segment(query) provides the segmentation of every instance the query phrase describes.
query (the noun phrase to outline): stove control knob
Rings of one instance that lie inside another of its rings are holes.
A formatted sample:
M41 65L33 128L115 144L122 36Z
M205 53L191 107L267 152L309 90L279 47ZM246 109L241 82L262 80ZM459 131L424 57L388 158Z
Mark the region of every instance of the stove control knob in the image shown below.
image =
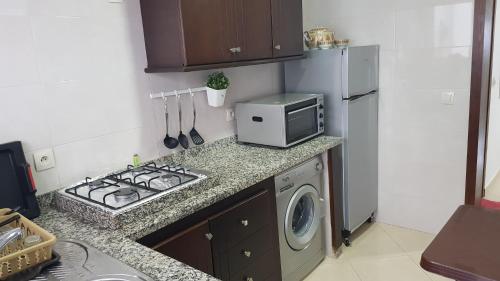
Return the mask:
M322 122L320 122L319 125L321 128L324 127L324 123Z
M324 117L323 113L320 113L319 116L319 118L323 118Z
M249 222L248 220L244 219L245 220L241 220L241 224L246 227L248 226Z
M323 109L324 107L323 103L322 105L321 103L319 106L319 109Z

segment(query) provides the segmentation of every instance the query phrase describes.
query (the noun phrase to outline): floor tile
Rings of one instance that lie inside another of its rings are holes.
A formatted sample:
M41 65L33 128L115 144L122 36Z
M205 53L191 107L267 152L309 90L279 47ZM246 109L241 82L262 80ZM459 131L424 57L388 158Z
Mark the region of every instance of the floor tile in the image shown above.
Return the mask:
M421 268L430 279L434 281L442 281L451 280L453 279L446 278L441 276L427 271L420 267L420 262L421 256L423 252L424 251L414 251L416 252L412 252L408 253L408 255L415 264Z
M451 279L435 274L429 272L425 272L431 279L433 281L453 281L453 279Z
M352 263L354 270L363 281L398 281L402 280L409 281L427 281L431 280L429 276L416 265L410 258L411 257L404 255L406 256L397 256L381 258L370 258L353 260Z
M411 259L412 261L418 265L420 264L421 256L423 252L424 251L417 251L413 252L409 252L408 255Z
M351 259L373 257L399 255L404 255L404 251L384 230L379 224L367 224L354 233L351 240L352 242L350 247L345 247L342 255L340 259L346 258Z
M434 235L427 233L408 229L396 226L389 225L385 224L379 224L393 240L401 247L407 252L419 251L423 251L430 243L434 239Z
M332 277L335 277L335 280L344 281L360 281L359 277L357 276L349 262L340 262L333 258L327 257L311 274L304 279L304 281L320 281L332 279Z

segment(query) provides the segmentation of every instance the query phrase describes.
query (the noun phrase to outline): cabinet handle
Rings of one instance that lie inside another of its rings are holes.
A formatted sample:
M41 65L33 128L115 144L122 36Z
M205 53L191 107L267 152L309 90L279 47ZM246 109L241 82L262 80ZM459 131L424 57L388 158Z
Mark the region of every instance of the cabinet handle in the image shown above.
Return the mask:
M214 235L210 233L206 233L205 236L209 241L212 240L213 236Z
M240 53L241 51L241 47L233 47L235 48L231 48L228 50L232 53Z
M277 50L280 50L281 48L281 46L279 44L275 46L276 51Z
M244 281L253 281L253 278L251 277L246 277L245 276Z
M242 254L248 258L250 258L252 254L251 251L247 250L243 250L242 253Z
M249 222L248 220L244 219L245 220L241 220L241 224L246 227L248 226Z

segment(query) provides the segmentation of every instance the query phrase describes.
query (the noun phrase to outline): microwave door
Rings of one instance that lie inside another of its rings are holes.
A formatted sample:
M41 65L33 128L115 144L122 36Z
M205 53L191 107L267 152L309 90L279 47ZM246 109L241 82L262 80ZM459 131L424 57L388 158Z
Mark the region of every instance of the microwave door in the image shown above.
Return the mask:
M317 135L319 131L318 124L318 106L316 105L306 107L287 112L286 113L286 142L288 146L296 143L313 136Z

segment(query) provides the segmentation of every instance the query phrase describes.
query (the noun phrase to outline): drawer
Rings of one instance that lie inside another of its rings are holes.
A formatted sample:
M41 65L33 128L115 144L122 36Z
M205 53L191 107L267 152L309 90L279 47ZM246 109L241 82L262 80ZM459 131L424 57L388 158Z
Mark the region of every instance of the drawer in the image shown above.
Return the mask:
M210 229L214 237L213 243L223 248L222 250L228 249L238 242L243 240L263 227L274 222L275 215L272 211L272 200L275 200L267 190L265 190L241 202L210 219Z
M244 240L237 244L227 251L227 257L229 265L229 270L230 274L234 272L239 272L261 258L265 254L269 252L273 249L273 245L274 237L271 232L273 228L267 226L260 230L256 233Z
M276 256L273 251L271 251L266 253L254 262L247 267L240 271L230 275L230 279L228 280L235 281L276 281L278 280L273 280L273 276L280 276L279 270L281 270L279 265L276 261L280 260L275 258Z

